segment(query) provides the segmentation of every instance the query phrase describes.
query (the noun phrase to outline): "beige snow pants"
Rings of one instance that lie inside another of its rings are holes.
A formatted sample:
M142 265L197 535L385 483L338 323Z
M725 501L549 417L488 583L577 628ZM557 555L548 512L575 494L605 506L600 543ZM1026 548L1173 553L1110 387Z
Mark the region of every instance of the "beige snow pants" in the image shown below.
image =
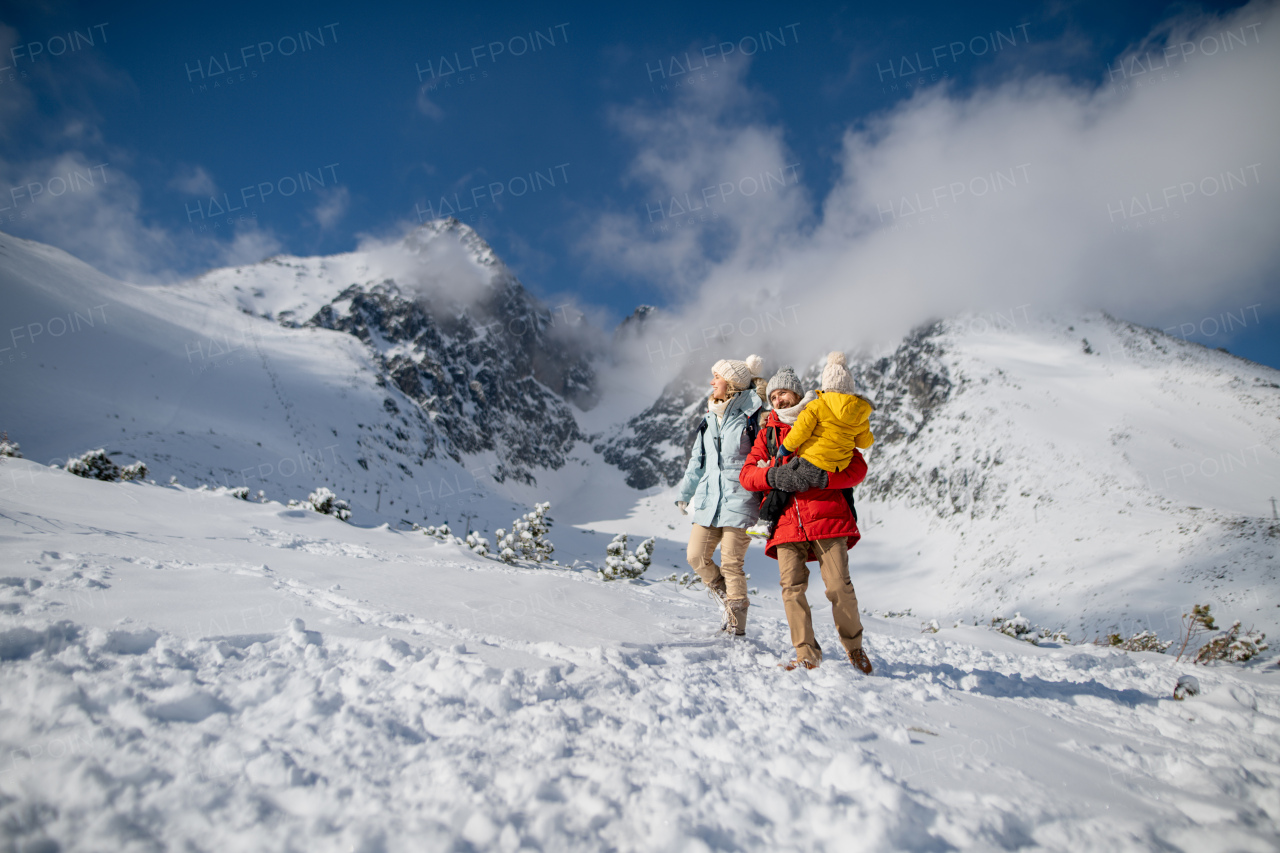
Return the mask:
M806 559L811 551L816 555L826 590L826 596L831 603L837 634L846 651L861 649L863 633L856 595L849 576L847 538L842 536L812 542L780 543L776 547L784 609L789 624L792 642L798 659L819 663L823 654L814 634L811 612L806 596L809 574Z
M729 600L748 598L744 566L745 556L750 540L745 528L727 527L706 527L693 523L687 551L687 561L708 588L723 590ZM721 550L721 564L717 565L712 558L718 544Z

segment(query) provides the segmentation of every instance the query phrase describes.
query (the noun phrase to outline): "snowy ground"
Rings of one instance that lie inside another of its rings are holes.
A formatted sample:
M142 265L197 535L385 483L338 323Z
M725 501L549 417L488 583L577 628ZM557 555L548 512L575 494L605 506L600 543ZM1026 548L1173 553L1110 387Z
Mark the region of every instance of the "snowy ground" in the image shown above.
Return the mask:
M971 626L921 635L918 619L868 619L868 646L879 673L868 679L834 657L816 672L783 672L774 665L790 653L775 587L763 583L744 642L714 636L716 617L705 596L663 582L603 583L586 571L507 567L415 533L360 528L305 512L168 487L89 482L21 460L3 460L0 532L0 850L702 850L745 849L916 850L975 849L1270 851L1280 844L1280 671L1274 666L1194 668L1156 654L1123 654L1089 646L1038 648ZM1204 693L1181 703L1169 698L1178 675L1195 671ZM823 646L838 648L819 592L812 596ZM557 526L553 541L591 535Z

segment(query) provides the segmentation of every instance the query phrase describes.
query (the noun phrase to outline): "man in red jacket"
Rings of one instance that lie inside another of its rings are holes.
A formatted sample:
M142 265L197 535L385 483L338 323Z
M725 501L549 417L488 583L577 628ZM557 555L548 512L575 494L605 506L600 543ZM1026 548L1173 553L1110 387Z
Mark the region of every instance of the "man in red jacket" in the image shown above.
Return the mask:
M817 559L840 640L852 664L867 676L874 670L862 647L863 633L857 600L848 569L848 550L861 538L851 507L842 490L860 484L866 475L868 465L857 450L844 470L828 473L825 487L796 492L766 544L766 554L778 560L784 608L789 624L796 658L784 667L789 670L802 666L811 670L820 664L823 654L813 632L811 611L806 596L809 574L808 562ZM791 367L783 367L770 381L766 391L773 408L740 472L740 483L751 492L765 492L780 487L788 492L790 483L773 475L776 452L802 409L814 395L801 398L802 386Z

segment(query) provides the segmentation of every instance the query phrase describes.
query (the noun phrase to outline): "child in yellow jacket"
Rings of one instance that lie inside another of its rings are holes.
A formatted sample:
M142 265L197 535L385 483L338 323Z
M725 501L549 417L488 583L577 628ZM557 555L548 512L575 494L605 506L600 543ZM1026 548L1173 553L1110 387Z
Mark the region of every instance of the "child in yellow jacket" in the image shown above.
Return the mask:
M822 374L822 388L817 399L807 405L799 415L782 443L782 448L797 455L791 462L771 469L767 478L770 485L784 492L797 492L826 487L826 474L844 469L850 462L855 451L870 447L874 440L869 424L869 416L875 408L870 402L852 392L853 384L843 352L831 352Z
M845 355L841 352L831 352L822 375L822 388L817 399L802 411L783 442L783 446L814 466L830 473L841 470L849 464L855 449L865 449L873 444L874 438L869 426L869 416L874 408L871 403L852 393L852 378L845 366Z

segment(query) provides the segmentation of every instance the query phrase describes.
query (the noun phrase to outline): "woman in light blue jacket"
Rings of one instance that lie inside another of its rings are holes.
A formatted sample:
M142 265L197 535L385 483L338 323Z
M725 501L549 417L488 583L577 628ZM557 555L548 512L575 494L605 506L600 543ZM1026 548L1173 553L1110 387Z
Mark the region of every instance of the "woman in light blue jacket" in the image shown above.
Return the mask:
M751 450L762 414L765 380L760 377L762 358L753 354L744 361L724 359L713 365L711 387L706 414L698 432L680 488L679 509L692 517L693 524L686 559L710 591L725 608L722 629L741 636L745 632L748 603L744 561L750 538L745 530L758 520L759 496L742 488L738 474ZM721 550L721 565L717 565L712 558L718 545Z

